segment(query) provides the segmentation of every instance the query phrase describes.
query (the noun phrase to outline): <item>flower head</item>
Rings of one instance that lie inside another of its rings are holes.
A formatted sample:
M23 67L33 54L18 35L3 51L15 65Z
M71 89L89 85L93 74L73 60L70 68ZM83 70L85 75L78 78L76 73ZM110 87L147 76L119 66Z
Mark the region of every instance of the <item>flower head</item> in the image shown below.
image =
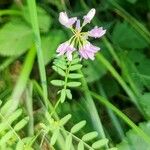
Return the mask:
M69 18L66 13L67 12L61 12L59 16L59 20L61 24L68 28L70 28L74 35L67 41L59 45L59 46L57 49L58 56L62 55L66 55L69 61L73 60L72 59L72 53L76 50L78 50L78 52L81 58L94 60L95 56L95 54L101 49L91 44L88 40L89 37L99 38L103 36L106 32L107 31L102 28L104 27L95 27L91 30L87 32L82 32L82 28L88 23L90 23L94 16L96 11L95 10L94 8L90 10L83 18L84 19L82 24L81 24L79 19L76 18L78 17ZM74 23L76 22L76 24ZM75 24L75 27L74 25Z

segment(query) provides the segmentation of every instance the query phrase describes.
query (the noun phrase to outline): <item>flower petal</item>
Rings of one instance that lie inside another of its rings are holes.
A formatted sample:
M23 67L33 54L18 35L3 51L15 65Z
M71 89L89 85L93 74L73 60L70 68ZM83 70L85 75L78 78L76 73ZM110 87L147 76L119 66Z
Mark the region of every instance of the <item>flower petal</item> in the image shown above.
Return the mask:
M69 46L69 42L67 42L69 41L65 42L59 45L59 46L56 51L57 53L58 51L59 55L63 55L66 51L68 46Z
M69 19L66 13L67 12L60 12L59 17L59 22L63 25L65 26L68 22Z
M76 22L77 18L77 17L68 18L67 13L65 12L61 12L59 15L59 22L63 25L68 28L72 27L72 25Z
M76 30L80 31L80 20L78 19L76 23Z
M89 24L95 15L96 11L94 8L92 9L87 13L88 14L83 17L84 21L83 22L83 26L87 24L88 22Z
M90 37L99 38L103 36L106 32L107 31L102 28L104 27L100 27L98 28L97 26L95 27L91 30L88 32L88 34Z
M91 44L92 43L88 43L86 47L87 50L95 53L100 50L100 48Z
M95 58L94 55L95 57L96 52L100 50L100 48L93 45L89 42L87 42L87 44L83 46L79 49L79 53L81 57L81 58L88 59L88 58L92 60L96 59Z

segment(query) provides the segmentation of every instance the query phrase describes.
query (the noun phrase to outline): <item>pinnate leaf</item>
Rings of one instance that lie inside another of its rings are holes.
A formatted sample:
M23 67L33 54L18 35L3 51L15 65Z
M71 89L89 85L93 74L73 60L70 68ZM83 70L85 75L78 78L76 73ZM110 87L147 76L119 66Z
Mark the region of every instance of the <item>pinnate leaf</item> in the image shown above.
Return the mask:
M84 141L89 141L97 137L98 135L99 134L95 131L88 133L83 136L82 139Z
M64 76L66 75L64 71L60 68L55 66L52 66L53 70L57 72L59 75Z
M73 135L69 134L66 139L65 148L65 150L71 150L72 140L72 136Z
M63 103L65 101L66 97L66 90L64 89L61 90L60 99L61 103Z
M86 125L86 121L82 121L78 123L71 128L71 133L73 133L73 134L79 131Z
M66 95L68 99L72 99L71 89L70 91L70 89L66 89Z
M78 146L77 150L84 150L84 144L81 140L78 145Z
M101 139L103 140L99 140L92 144L92 146L94 149L98 149L104 146L108 143L108 139Z
M78 70L82 68L82 65L80 64L75 64L77 65L73 65L70 67L70 71L73 71Z
M81 85L81 83L79 82L68 82L67 85L69 87L77 87Z
M71 114L69 114L67 115L60 120L60 125L62 126L66 124L69 120L71 118Z
M59 129L56 129L53 134L51 138L51 145L54 145L56 142L59 135Z
M76 73L70 73L68 76L68 78L75 79L82 78L83 76L83 75Z
M62 80L52 80L51 83L53 85L58 86L62 86L66 83Z

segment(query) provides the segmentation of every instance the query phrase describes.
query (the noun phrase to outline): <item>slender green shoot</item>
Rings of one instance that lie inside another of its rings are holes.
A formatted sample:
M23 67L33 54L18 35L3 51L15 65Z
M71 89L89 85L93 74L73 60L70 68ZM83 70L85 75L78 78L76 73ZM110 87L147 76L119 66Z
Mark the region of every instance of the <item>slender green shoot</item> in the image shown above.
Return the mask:
M28 7L29 9L30 19L32 26L34 37L35 44L37 52L38 62L40 75L42 87L43 88L44 98L45 105L48 109L48 103L47 99L48 95L47 88L47 83L46 74L44 62L43 54L41 46L41 41L39 28L38 21L37 12L35 0L27 0Z

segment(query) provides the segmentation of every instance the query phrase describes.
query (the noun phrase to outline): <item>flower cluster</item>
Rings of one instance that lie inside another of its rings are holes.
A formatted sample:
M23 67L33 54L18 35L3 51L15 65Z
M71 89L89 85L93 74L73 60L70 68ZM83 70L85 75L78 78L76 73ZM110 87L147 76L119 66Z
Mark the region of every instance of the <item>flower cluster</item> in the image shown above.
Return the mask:
M81 58L94 60L95 53L100 50L100 48L93 45L87 40L89 36L90 37L99 38L103 36L106 32L107 31L102 28L104 27L98 27L96 26L91 30L87 32L82 32L82 28L87 24L90 23L94 16L96 11L95 10L93 7L83 18L83 22L81 26L80 24L80 20L75 17L69 18L66 13L67 12L61 12L59 15L59 22L63 25L68 28L72 31L74 35L67 41L59 45L59 46L57 49L58 56L66 54L67 57L70 62L72 59L72 53L76 50L78 49L79 54Z

